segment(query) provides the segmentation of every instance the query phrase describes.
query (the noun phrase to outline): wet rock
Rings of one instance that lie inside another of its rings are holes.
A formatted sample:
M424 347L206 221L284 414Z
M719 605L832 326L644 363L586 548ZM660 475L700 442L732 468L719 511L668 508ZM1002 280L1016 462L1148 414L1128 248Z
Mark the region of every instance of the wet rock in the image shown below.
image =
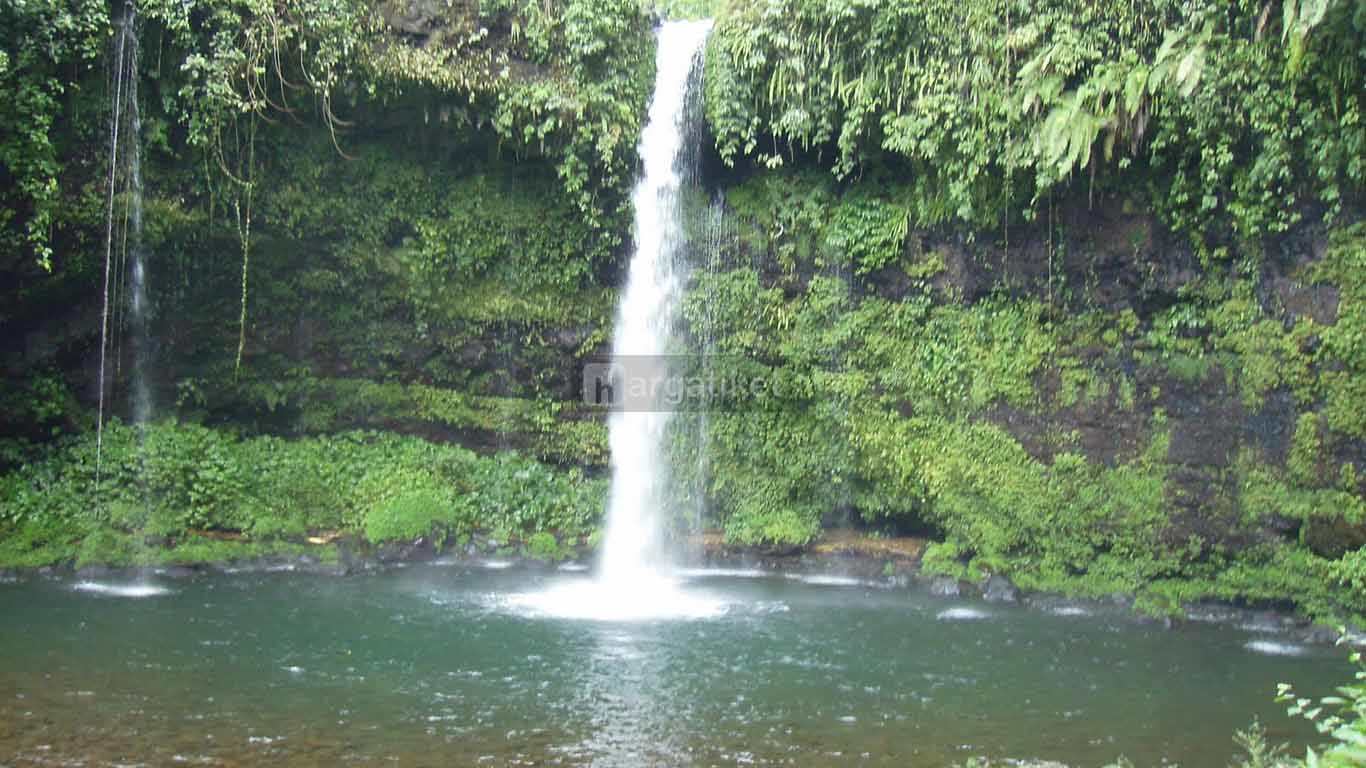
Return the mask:
M1316 517L1307 522L1303 535L1305 544L1316 554L1329 559L1336 559L1349 552L1366 545L1366 524L1350 522L1340 515L1333 517Z
M930 583L929 590L932 595L940 597L956 597L960 595L961 591L958 580L950 577L942 576L933 579Z
M1313 625L1305 630L1303 634L1303 638L1306 643L1322 645L1332 645L1336 643L1339 637L1339 633L1335 628L1324 625Z
M989 602L1000 602L1013 603L1019 601L1019 593L1017 588L1004 576L998 574L990 577L983 588L982 597Z
M110 567L102 565L90 565L78 569L75 574L77 578L85 580L109 578L115 574L116 570Z
M576 350L592 335L594 328L586 325L574 327L557 329L551 332L549 340L553 345L566 350Z
M1212 603L1194 603L1183 606L1183 612L1189 621L1204 623L1235 623L1239 618L1238 610L1230 606Z
M1257 611L1250 612L1243 622L1244 627L1253 631L1267 633L1273 633L1284 632L1293 627L1294 622L1291 617L1274 611Z
M337 563L339 575L349 575L355 572L358 568L359 560L353 551L351 545L345 541L340 541L337 546L338 563Z
M406 562L416 562L432 560L437 554L433 543L424 536L410 542L398 542L382 544L376 549L376 556L380 562L387 564Z

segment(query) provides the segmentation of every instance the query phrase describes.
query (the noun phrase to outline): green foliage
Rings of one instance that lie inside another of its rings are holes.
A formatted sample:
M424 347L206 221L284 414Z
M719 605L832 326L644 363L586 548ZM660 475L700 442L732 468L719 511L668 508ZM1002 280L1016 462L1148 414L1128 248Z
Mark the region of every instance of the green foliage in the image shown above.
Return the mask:
M947 2L786 0L779 2L735 2L725 7L709 46L705 105L721 154L729 163L744 156L771 167L797 160L798 151L822 156L841 179L869 166L904 166L927 210L986 228L1031 211L1037 201L1081 175L1132 194L1134 181L1145 181L1159 211L1176 226L1216 243L1233 233L1249 239L1299 222L1304 203L1319 203L1333 213L1366 182L1366 127L1361 120L1363 69L1357 40L1364 21L1349 1L1286 2L1284 20L1271 18L1262 3L1179 3L1166 0L1100 5L1071 0Z
M606 486L575 471L561 472L509 453L483 458L461 448L392 435L358 432L300 440L265 437L243 439L195 425L160 422L134 430L114 422L106 428L101 481L96 486L92 439L76 440L45 460L6 475L0 481L0 564L28 566L63 562L131 564L173 559L183 562L225 551L233 557L273 551L276 542L294 542L318 532L355 531L374 543L436 535L437 541L478 530L503 530L520 537L546 530L577 537L592 530L602 510ZM210 530L235 543L218 545Z
M901 257L908 231L909 218L905 210L874 198L848 196L836 210L835 218L830 223L827 236L827 244L835 253L844 255L846 263L852 263L859 274L874 272L898 261Z
M1287 461L1287 467L1291 479L1300 485L1309 486L1317 485L1322 476L1323 447L1318 414L1308 412L1300 415L1297 420Z
M450 512L455 503L448 489L436 487L404 488L390 497L374 503L366 512L363 531L367 539L377 543L398 540L411 540L431 534L439 522L450 522Z
M1283 683L1279 685L1277 701L1288 703L1287 712L1313 723L1317 731L1331 739L1330 744L1317 750L1310 748L1303 763L1310 768L1354 768L1366 764L1366 666L1361 652L1355 650L1350 656L1351 663L1355 666L1354 681L1337 689L1336 695L1322 697L1316 700L1298 696L1291 685ZM1344 644L1345 637L1338 642Z
M363 58L376 77L373 87L428 88L467 98L472 108L455 112L462 122L482 123L485 115L498 138L523 152L553 156L563 188L591 226L616 236L608 225L619 224L624 191L633 176L635 142L641 126L653 65L648 22L642 5L632 0L566 0L550 3L519 1L492 4L473 15L452 14L435 45L415 46L381 42ZM492 33L504 13L510 13L511 31L506 37Z
M1134 593L1140 611L1176 616L1202 598L1256 602L1292 599L1314 616L1362 615L1366 605L1339 581L1356 560L1335 560L1318 539L1366 517L1353 473L1327 461L1337 439L1317 403L1333 382L1328 374L1356 364L1313 344L1338 329L1300 317L1288 323L1263 307L1254 289L1262 267L1244 262L1235 270L1212 269L1153 315L1095 310L1060 316L1042 301L1001 289L968 304L936 286L911 286L900 299L883 298L884 284L859 273L860 260L833 248L848 226L894 221L865 213L916 210L885 179L866 179L842 188L806 171L765 171L727 191L734 235L693 272L682 315L693 343L716 352L704 374L725 382L763 382L757 389L731 388L702 423L684 420L671 440L683 496L703 494L709 520L737 545L801 547L828 525L849 524L933 535L922 568L960 578L1004 572L1024 588L1097 596ZM1210 528L1192 524L1179 502L1188 470L1172 471L1167 417L1155 401L1171 379L1196 391L1222 387L1254 412L1278 392L1292 394L1301 426L1285 468L1250 449L1229 469L1208 471L1220 488L1196 513ZM1065 426L1118 421L1131 436L1104 458L1088 454L1080 435ZM1337 286L1351 280L1349 237L1337 233L1322 279ZM914 267L901 255L884 263L890 284ZM863 245L885 244L872 226L849 238ZM930 235L915 231L894 248L904 254ZM1272 532L1286 520L1297 521L1302 540ZM988 261L970 248L959 259Z
M458 180L430 215L417 219L414 247L397 252L409 271L410 295L423 320L449 320L469 315L469 297L452 298L452 294L471 293L470 287L491 285L511 296L531 294L526 310L532 318L557 302L557 297L585 286L595 256L601 257L600 246L580 212L564 204L562 195L527 174L507 175L500 179L479 175Z
M960 546L954 540L932 542L927 546L921 561L921 568L926 574L950 576L957 578L962 578L966 576L967 570L964 560L964 554Z
M1366 594L1366 548L1359 548L1346 554L1330 566L1330 573L1333 579L1343 588L1357 595Z
M1285 757L1285 749L1283 745L1273 744L1267 741L1265 729L1255 720L1248 729L1235 731L1233 741L1247 756L1236 763L1236 768L1283 768L1289 766L1289 762Z
M0 467L15 465L22 461L31 450L34 443L59 437L81 420L80 408L72 391L57 370L34 370L22 378L8 378L0 387L0 423L9 437L0 439Z
M1320 376L1324 391L1324 415L1329 429L1359 439L1366 438L1366 410L1360 406L1366 399L1366 222L1333 233L1325 257L1313 271L1311 278L1314 282L1336 287L1339 295L1337 318L1334 324L1321 330L1323 349L1319 356L1333 362Z
M0 90L7 107L0 116L0 168L9 182L0 198L0 249L30 255L47 270L52 270L52 233L62 218L60 185L64 156L74 132L62 130L62 112L73 91L79 90L83 78L96 70L96 61L106 43L109 20L108 4L102 0L26 0L22 2L6 2L0 9L0 29L6 30L4 47L0 49Z
M650 4L656 14L665 19L705 19L717 17L725 4L720 0L653 0Z
M526 545L527 554L533 559L550 562L561 559L562 553L560 546L554 535L547 531L541 531L531 535L527 540Z

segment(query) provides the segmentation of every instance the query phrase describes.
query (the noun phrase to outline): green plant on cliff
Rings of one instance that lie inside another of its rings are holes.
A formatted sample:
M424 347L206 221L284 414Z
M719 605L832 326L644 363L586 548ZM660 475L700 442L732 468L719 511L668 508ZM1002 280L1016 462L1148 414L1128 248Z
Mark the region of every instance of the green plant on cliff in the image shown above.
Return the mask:
M988 228L1032 210L1038 201L1077 178L1092 190L1110 177L1143 180L1156 207L1171 223L1217 246L1233 234L1250 239L1291 226L1314 204L1332 213L1366 181L1366 125L1362 124L1363 60L1356 44L1366 19L1356 3L1327 0L1284 3L1279 17L1261 2L1183 4L1161 0L1132 4L998 0L851 3L846 0L732 2L721 15L708 50L707 113L726 161L747 157L771 166L794 161L798 151L822 157L840 178L876 165L904 166L915 187L945 215Z
M102 0L30 0L26 2L7 2L0 9L0 29L7 31L0 53L0 94L4 94L6 107L0 114L0 168L8 181L0 198L0 244L9 259L16 255L34 259L46 270L52 270L52 233L63 222L62 185L65 155L82 138L77 126L63 125L64 106L75 102L83 81L96 71L98 58L105 46L109 19L108 4Z

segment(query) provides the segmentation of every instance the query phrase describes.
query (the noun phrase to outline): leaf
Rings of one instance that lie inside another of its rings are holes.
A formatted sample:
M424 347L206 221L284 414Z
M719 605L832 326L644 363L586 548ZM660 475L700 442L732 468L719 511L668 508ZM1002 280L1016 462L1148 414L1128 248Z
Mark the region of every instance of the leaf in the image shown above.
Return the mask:
M1124 107L1126 112L1131 115L1137 112L1147 88L1149 71L1146 66L1140 64L1130 71L1124 86Z
M1193 93L1199 82L1203 67L1203 45L1197 45L1186 53L1179 64L1176 75L1176 80L1183 98L1189 98Z
M1297 4L1296 0L1284 0L1283 5L1283 31L1282 40L1283 42L1288 39L1296 24L1297 8Z

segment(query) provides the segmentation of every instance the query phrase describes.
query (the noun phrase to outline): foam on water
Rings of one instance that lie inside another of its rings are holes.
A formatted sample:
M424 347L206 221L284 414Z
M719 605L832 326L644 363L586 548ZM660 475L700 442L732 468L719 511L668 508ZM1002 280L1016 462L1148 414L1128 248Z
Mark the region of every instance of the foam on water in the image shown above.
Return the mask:
M759 569L723 568L684 568L674 571L678 576L690 579L721 578L763 578L773 575L769 572Z
M89 581L82 581L73 585L73 590L105 596L125 598L146 598L170 594L172 590L161 586L149 584L117 584Z
M806 584L822 586L861 586L866 585L864 581L851 577L823 574L790 574L789 578L797 580Z
M599 579L588 579L562 582L540 591L507 595L499 599L505 607L527 616L609 622L626 622L672 620L699 620L719 617L727 613L727 600L698 590L684 590L676 581L662 577L654 577L633 583L611 582Z
M1248 641L1243 648L1258 654L1276 656L1298 656L1303 655L1308 651L1305 647L1297 644L1261 639Z
M980 609L965 607L954 607L939 612L936 617L940 621L970 621L986 619L990 617L989 613Z

